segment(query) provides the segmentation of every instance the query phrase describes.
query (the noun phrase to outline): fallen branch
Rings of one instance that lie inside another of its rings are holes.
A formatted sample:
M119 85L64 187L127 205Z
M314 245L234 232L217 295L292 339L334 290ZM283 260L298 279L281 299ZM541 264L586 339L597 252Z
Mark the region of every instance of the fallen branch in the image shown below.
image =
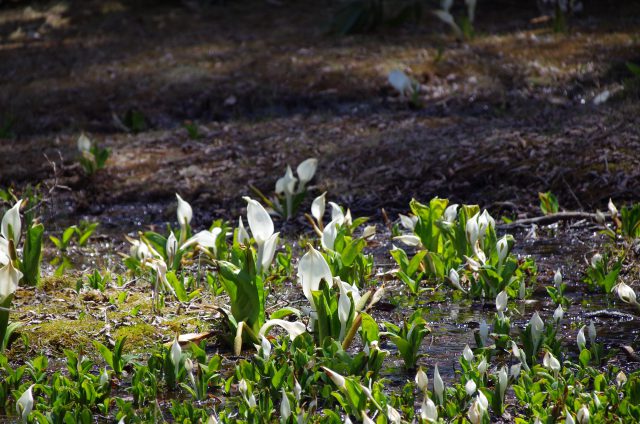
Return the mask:
M547 225L562 221L568 221L578 219L588 219L597 222L598 217L596 213L592 213L579 211L567 211L565 212L560 212L542 216L515 220L507 224L501 224L500 228L510 228L520 226L528 226L532 224ZM608 214L603 214L604 216L608 216Z

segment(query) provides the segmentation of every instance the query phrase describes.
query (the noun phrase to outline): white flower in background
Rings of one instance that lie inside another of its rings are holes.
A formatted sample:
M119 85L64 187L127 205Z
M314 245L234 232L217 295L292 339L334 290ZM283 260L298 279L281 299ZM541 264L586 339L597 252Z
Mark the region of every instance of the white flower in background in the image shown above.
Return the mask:
M488 364L485 358L483 356L483 358L479 364L478 363L477 369L479 373L484 374L487 372Z
M502 265L508 254L509 250L508 243L508 239L506 235L501 238L498 241L496 246L498 255L499 263L499 265Z
M597 334L595 326L593 321L590 321L590 323L588 329L588 333L591 344L594 345L596 344L596 338Z
M583 404L579 410L578 411L576 417L578 421L579 424L588 424L590 420L590 412L586 405Z
M536 351L541 340L544 329L544 323L537 312L535 312L529 322L531 334L532 339L534 347L534 351Z
M291 168L288 165L284 176L278 179L275 186L275 190L276 194L285 194L285 199L287 211L287 217L292 217L292 209L293 205L292 201L292 197L295 193L295 187L297 180L293 175Z
M579 351L582 351L586 346L586 338L584 332L586 326L583 326L579 331L576 338Z
M473 361L474 357L474 355L468 344L466 344L463 350L463 356L466 361L470 363Z
M561 365L557 358L551 353L547 350L543 359L543 365L544 367L549 369L555 373L559 372L560 371Z
M627 377L624 372L621 371L617 374L616 379L616 383L620 386L624 385L627 381Z
M603 259L601 254L599 253L595 253L597 254L594 254L590 261L591 267L596 268L598 265L602 260Z
M514 379L517 379L520 374L522 365L520 362L519 364L515 364L510 367L510 373L509 371L510 376Z
M248 390L248 385L245 379L244 378L240 380L238 384L238 390L242 395L246 395L246 394Z
M222 231L220 227L216 227L211 230L204 230L197 233L184 242L184 244L179 248L182 250L192 245L196 244L202 247L207 248L212 250L215 256L217 251L216 242L218 237Z
M472 380L468 380L466 384L465 385L465 391L468 396L472 396L476 391L477 390L477 386L475 382Z
M337 387L341 389L345 389L346 387L346 382L345 378L341 375L335 372L330 369L323 366L324 367L320 367L324 370L325 373Z
M612 217L612 218L616 218L618 215L618 211L616 207L613 203L611 198L610 197L608 204L608 209Z
M575 422L572 416L566 406L565 407L565 413L566 415L565 424L575 424Z
M23 275L23 273L14 267L12 262L10 261L0 269L0 304L3 304L6 300L8 298L14 294L17 289L19 282ZM0 339L0 343L2 342Z
M415 378L415 382L417 386L422 392L426 392L428 389L428 377L424 371L420 368L419 368L416 374Z
M519 286L518 297L521 301L522 300L526 297L526 287L524 279L522 279Z
M83 133L81 133L77 140L77 147L78 151L84 154L85 152L88 153L90 152L92 145L92 143L90 139Z
M274 233L274 225L268 213L260 203L248 197L243 197L247 203L247 218L252 235L258 247L257 267L259 272L267 269L270 265L273 259L278 239L279 233Z
M342 219L338 217L330 222L323 230L321 239L321 243L324 249L329 250L333 250L336 239L341 225Z
M352 222L350 210L348 210L345 214L342 209L339 205L334 202L329 202L331 209L331 221L338 219L338 223L339 221L341 225L351 226Z
M19 398L16 403L16 410L21 419L22 423L28 423L28 418L33 409L34 404L34 400L32 390L35 384L29 387Z
M504 318L504 311L506 311L508 304L508 296L507 292L503 290L497 296L495 302L499 318L502 319Z
M554 284L557 289L559 289L559 288L562 283L563 279L560 269L557 269L554 275Z
M319 290L320 281L324 279L329 285L333 280L330 268L322 254L316 250L311 246L309 250L300 260L298 266L298 280L301 285L305 296L315 311L315 306L311 292Z
M291 406L287 395L283 387L281 390L282 400L281 402L280 413L282 420L285 421L290 417L291 413Z
M178 242L172 230L169 236L166 241L165 248L167 259L167 263L172 264L176 253L178 250Z
M498 373L498 380L500 387L500 394L502 401L503 403L504 401L505 393L508 383L508 374L506 369L507 368L503 366Z
M303 192L305 188L307 183L312 180L317 170L318 160L315 158L309 158L299 164L296 170L299 180L299 186L297 192L299 193Z
M466 290L461 286L458 272L453 268L449 271L449 280L454 287L464 292L466 292Z
M259 336L264 336L271 327L275 325L280 327L284 329L288 334L291 341L292 341L301 334L306 333L306 328L303 322L296 321L292 322L281 319L270 319L263 324L259 331Z
M294 382L295 382L293 391L295 399L299 402L301 398L302 390L302 389L297 379L294 376Z
M416 89L415 85L412 81L403 71L397 69L391 71L388 76L388 82L400 95L403 98L412 94Z
M448 206L445 210L443 215L444 217L444 221L448 223L453 224L457 218L457 216L458 204L453 204Z
M557 305L559 306L554 310L553 318L557 325L558 322L561 321L564 315L564 311L561 305Z
M375 422L369 418L365 411L361 411L362 416L362 420L363 424L375 424Z
M178 342L177 338L175 338L170 351L171 359L172 363L174 366L174 374L177 378L179 371L179 367L182 354L182 350L180 345Z
M5 241L3 244L5 245L5 255L9 257L8 246L8 241L12 240L16 249L18 245L21 237L21 227L20 208L23 201L21 199L16 202L13 207L8 210L3 216L1 224L1 234Z
M374 225L367 225L363 230L362 237L365 239L371 239L376 233L376 226Z
M477 214L467 220L465 228L465 231L468 243L471 245L474 250L479 238L478 214Z
M489 343L489 327L485 320L484 319L480 322L479 329L479 333L480 339L483 345L483 346L487 346Z
M411 234L412 235L406 234L408 235L403 235L394 237L394 240L397 240L410 247L416 247L421 246L421 241L419 237Z
M214 415L210 415L208 419L206 424L218 424L218 420Z
M189 203L183 200L180 195L176 193L178 203L177 212L177 217L181 230L181 239L183 242L186 237L186 229L192 220L193 214L192 208Z
M394 408L391 405L387 404L387 416L390 423L395 424L400 424L401 422L401 417L398 411Z
M444 400L444 383L441 377L439 371L437 363L435 366L434 373L434 392L440 404L443 404Z
M465 0L465 3L467 7L468 16L469 22L474 22L475 17L476 1L477 0Z
M437 408L434 402L427 396L425 396L423 402L421 406L421 412L420 414L422 419L430 423L436 423L438 420L438 415Z
M402 227L406 229L406 230L413 231L415 230L415 226L418 220L419 219L415 216L409 216L401 214L399 214L400 223Z
M317 197L312 201L311 208L311 214L322 229L322 220L325 212L326 202L326 191L323 194Z
M623 282L621 282L615 286L613 290L617 293L618 296L623 302L633 304L638 304L636 294L632 288Z
M246 245L250 240L250 236L243 223L242 217L239 217L239 220L237 230L236 240L238 244L242 244Z

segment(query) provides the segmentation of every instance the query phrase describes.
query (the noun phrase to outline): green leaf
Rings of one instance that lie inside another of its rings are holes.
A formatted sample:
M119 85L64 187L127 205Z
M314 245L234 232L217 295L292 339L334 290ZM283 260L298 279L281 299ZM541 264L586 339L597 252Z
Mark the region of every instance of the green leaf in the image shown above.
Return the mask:
M375 320L368 314L362 312L361 315L362 319L361 326L361 335L364 342L369 344L374 341L379 341L379 329L377 324Z
M39 284L40 278L40 269L42 254L42 241L44 230L44 226L41 224L31 226L27 231L24 244L22 265L23 279L24 283L31 286L35 286Z

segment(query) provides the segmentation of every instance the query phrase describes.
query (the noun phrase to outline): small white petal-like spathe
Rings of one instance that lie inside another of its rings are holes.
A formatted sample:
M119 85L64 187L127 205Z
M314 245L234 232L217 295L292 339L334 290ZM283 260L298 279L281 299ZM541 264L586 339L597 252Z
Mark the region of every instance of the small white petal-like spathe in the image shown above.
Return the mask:
M19 282L23 275L23 273L14 267L12 262L10 261L0 269L0 304L4 303L8 297L14 294L17 289Z
M457 218L457 216L458 204L452 204L447 207L444 212L443 217L444 215L444 220L449 223L454 223Z
M394 240L397 240L408 246L412 247L416 247L421 245L421 241L419 237L414 235L400 235L402 236L398 236L394 237Z
M422 392L426 392L428 389L428 377L424 371L420 368L419 368L416 374L415 378L415 382L417 386Z
M321 367L324 371L325 373L338 388L342 389L346 388L346 382L345 378L341 375L326 367Z
M390 423L395 424L400 424L402 419L400 413L394 408L390 405L388 403L387 408L387 416Z
M242 217L239 217L239 221L238 223L236 240L239 244L243 244L245 245L250 241L250 237L249 234L246 229L243 222Z
M437 408L434 402L427 396L425 396L421 408L421 418L431 423L436 423L438 419L438 413Z
M312 247L309 250L300 260L298 266L298 279L302 287L304 294L315 310L315 306L313 301L312 292L318 290L320 281L324 279L327 283L331 283L333 278L328 264L322 254Z
M414 231L416 223L417 223L417 217L410 217L406 215L400 214L399 213L400 224L406 229L412 231Z
M176 337L172 345L170 355L171 353L171 360L174 367L175 376L177 377L179 371L179 367L182 354L182 349Z
M554 284L557 289L562 283L563 279L560 269L557 269L554 275Z
M315 174L317 169L318 161L316 158L309 158L299 164L296 170L298 177L300 180L301 189L313 178Z
M481 374L485 374L487 370L488 366L488 364L485 358L483 358L479 364L478 363L477 369Z
M343 220L338 217L330 222L323 230L321 239L321 243L324 249L329 250L333 250L334 248L335 241L337 237L340 225Z
M83 133L81 133L77 140L77 148L80 153L90 152L92 145L92 143L90 139Z
M19 398L16 403L16 408L17 412L20 416L23 423L27 423L29 416L33 409L34 404L34 400L32 390L35 385L31 385Z
M291 407L290 402L287 395L283 387L281 390L282 401L281 402L280 413L281 417L285 422L290 417L291 413Z
M248 202L247 209L247 218L252 235L258 245L264 244L274 233L274 227L272 219L264 207L257 201L248 197L244 197L244 200Z
M264 244L258 246L258 261L259 271L267 270L270 266L273 260L277 246L279 238L279 233L274 233L268 238Z
M276 183L275 191L278 195L283 193L287 195L291 195L295 194L295 185L298 180L293 174L292 170L288 165L284 176L278 179Z
M584 326L579 329L576 339L579 351L582 351L586 346L586 339L584 331L586 327L587 326Z
M544 366L552 371L557 372L560 370L561 366L560 362L558 360L554 355L547 351L543 359L543 364Z
M483 346L487 346L489 342L489 327L485 320L484 319L480 322L479 329L479 333L480 339L483 345Z
M565 413L566 415L565 424L575 424L575 421L572 416L568 409L565 406Z
M637 304L636 294L632 288L625 283L621 282L614 288L618 296L623 302L633 304Z
M391 71L388 76L388 81L391 86L402 96L410 94L413 90L413 84L410 78L402 71L397 69Z
M473 247L475 246L479 236L478 214L477 214L467 220L465 228L465 231L468 243Z
M344 224L345 216L341 207L337 204L334 202L329 202L329 204L331 208L331 221L335 220L340 217L342 218L342 221L340 221L340 225Z
M20 240L21 234L21 227L20 208L22 203L22 199L16 202L16 204L5 213L2 219L1 226L1 233L3 237L7 240L13 240L14 244L16 248Z
M531 335L534 346L534 350L537 350L538 345L541 340L544 329L544 323L537 312L535 312L532 317L529 323L531 327Z
M471 362L473 361L474 357L474 355L468 344L464 346L463 352L463 356L466 361L470 363Z
M180 195L176 193L176 197L178 202L177 213L177 217L179 225L183 231L190 222L191 222L193 215L192 207L189 203L182 199Z
M556 323L557 323L562 319L564 315L564 311L561 305L557 305L559 306L554 310L553 318Z
M476 391L477 387L476 383L472 380L468 380L466 384L465 385L465 391L468 396L472 396Z
M597 334L595 326L593 321L590 321L590 323L588 329L588 333L590 341L592 345L595 345L596 341Z
M319 223L321 222L325 212L326 202L326 192L321 195L317 197L312 201L311 208L311 213L315 220Z
M306 333L306 328L304 323L297 321L293 322L280 319L270 319L263 324L259 331L259 335L263 336L267 333L270 328L274 326L278 326L284 329L288 334L291 341L292 341L301 334Z
M588 424L590 420L590 412L586 405L583 404L579 410L578 411L576 417L578 421L579 424Z
M184 249L192 245L196 244L206 248L212 249L215 254L216 250L216 241L222 230L218 227L214 227L212 231L206 230L200 231L187 240L183 244L179 249Z
M509 376L510 374L511 378L516 379L519 377L521 370L522 365L523 364L519 363L511 366L510 369Z
M506 369L507 368L503 366L498 373L498 380L500 387L500 395L503 402L504 402L504 398L506 389L508 384L508 374Z
M508 296L507 292L503 290L497 296L495 302L497 311L501 314L502 313L507 310L508 302Z
M176 253L178 249L178 242L172 230L171 232L165 243L165 250L167 258L167 263L172 263Z
M593 255L590 262L591 267L596 268L598 265L602 260L603 259L601 254L599 253L597 253Z
M618 215L618 211L611 198L610 197L608 204L608 209L613 218L617 217Z
M444 400L444 383L441 377L439 371L437 363L435 366L434 373L434 392L439 401L440 404L443 404Z
M498 240L497 245L497 250L499 262L501 265L507 257L509 250L508 244L508 240L507 236L503 236L502 238Z

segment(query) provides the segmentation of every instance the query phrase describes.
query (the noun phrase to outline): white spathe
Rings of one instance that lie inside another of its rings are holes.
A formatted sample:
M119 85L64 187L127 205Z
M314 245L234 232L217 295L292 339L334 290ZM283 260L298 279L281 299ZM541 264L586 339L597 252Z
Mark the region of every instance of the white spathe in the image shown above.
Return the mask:
M16 204L4 214L1 224L1 234L7 241L12 239L16 248L20 240L21 232L21 227L20 208L22 203L22 199L16 202Z
M327 283L331 283L333 278L328 264L322 254L310 246L309 250L300 260L298 266L298 279L302 287L304 295L315 310L315 305L313 301L312 292L318 290L319 288L320 281L324 279Z

